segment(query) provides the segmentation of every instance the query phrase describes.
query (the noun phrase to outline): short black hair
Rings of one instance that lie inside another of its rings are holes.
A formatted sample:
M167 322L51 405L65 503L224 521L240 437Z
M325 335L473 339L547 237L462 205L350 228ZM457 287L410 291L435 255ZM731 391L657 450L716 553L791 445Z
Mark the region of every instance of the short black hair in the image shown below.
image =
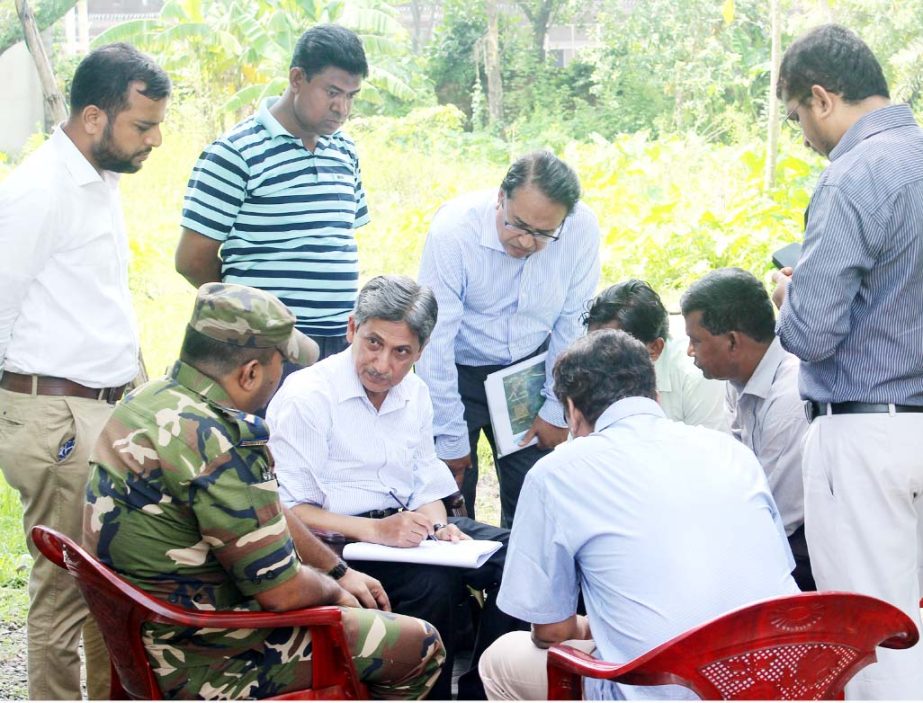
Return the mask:
M828 91L839 95L845 102L854 103L872 96L890 97L888 86L880 64L868 46L853 32L839 25L827 24L814 29L799 38L787 48L782 60L777 88L777 96L786 99L795 99L801 104L810 96L812 85L820 85Z
M139 94L156 101L168 97L171 92L171 82L166 72L155 63L153 59L129 44L120 42L102 46L87 54L79 64L72 79L70 91L70 114L75 115L88 106L93 105L104 111L111 120L128 107L131 84L136 82L145 84Z
M668 313L659 296L647 282L636 279L630 279L611 286L598 295L590 303L582 318L585 327L602 325L613 321L617 322L620 328L646 344L653 342L660 338L667 340L669 336L669 318Z
M187 326L180 353L180 360L198 370L210 378L218 380L252 360L257 360L263 367L269 364L278 350L274 347L248 347L231 344L214 339L199 332L191 327Z
M558 357L553 370L555 394L563 404L569 398L590 424L594 424L608 407L620 399L631 397L642 397L656 399L656 384L654 367L648 350L643 343L621 330L603 329L591 333L578 339Z
M702 314L702 326L712 335L724 334L733 331L741 332L757 342L771 342L775 335L775 319L773 306L765 286L752 274L740 268L723 268L711 272L688 288L681 299L681 309L684 316L700 310Z
M550 200L565 206L568 215L573 211L581 195L579 179L571 167L548 151L542 150L522 156L511 165L502 181L501 188L509 198L517 188L524 185L534 185Z
M308 81L330 65L352 75L360 75L364 78L368 76L369 69L362 43L356 33L342 26L334 24L318 24L305 31L298 40L292 57L291 68L300 68Z

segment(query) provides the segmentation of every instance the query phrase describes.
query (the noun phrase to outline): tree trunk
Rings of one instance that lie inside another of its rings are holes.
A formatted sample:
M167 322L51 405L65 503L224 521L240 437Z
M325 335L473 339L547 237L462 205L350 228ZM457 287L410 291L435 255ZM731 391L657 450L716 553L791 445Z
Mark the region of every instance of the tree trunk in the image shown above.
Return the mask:
M518 0L517 3L529 22L532 29L533 53L539 64L543 64L545 60L545 41L552 14L561 0Z
M497 0L486 0L487 23L488 27L484 50L485 66L485 71L487 79L487 95L489 119L492 125L502 124L503 114L503 94L499 55L499 25Z
M52 68L44 47L35 19L27 0L15 0L16 10L23 28L23 32L26 44L32 56L37 69L45 100L46 110L56 124L64 121L68 117L64 99L57 87Z
M764 181L764 188L769 191L775 184L776 166L780 125L780 115L779 100L777 96L777 89L781 59L781 19L780 0L770 0L771 48L771 71L767 111L768 129Z

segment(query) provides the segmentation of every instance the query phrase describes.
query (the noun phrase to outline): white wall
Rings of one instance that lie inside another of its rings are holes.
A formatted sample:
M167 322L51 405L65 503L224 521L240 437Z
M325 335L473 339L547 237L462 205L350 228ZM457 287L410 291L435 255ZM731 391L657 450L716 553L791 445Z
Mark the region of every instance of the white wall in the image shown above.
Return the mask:
M24 42L20 42L9 49L0 56L0 137L0 151L14 156L21 150L29 136L43 128L43 98L36 69Z

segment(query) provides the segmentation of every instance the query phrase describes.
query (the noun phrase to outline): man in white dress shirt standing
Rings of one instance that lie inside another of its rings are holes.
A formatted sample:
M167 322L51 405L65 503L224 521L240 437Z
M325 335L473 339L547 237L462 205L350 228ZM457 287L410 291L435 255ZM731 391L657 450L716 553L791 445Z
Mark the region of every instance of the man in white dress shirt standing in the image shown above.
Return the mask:
M346 538L398 547L414 547L429 537L450 541L471 537L506 542L510 532L465 518L448 518L443 499L458 490L450 470L436 455L433 440L431 403L426 385L411 371L436 324L437 306L432 291L403 276L377 276L362 287L346 330L350 348L305 369L293 372L269 404L267 419L272 429L269 445L275 459L282 503L311 528L342 533ZM447 653L442 675L429 694L432 699L450 699L458 608L467 584L487 593L474 650L471 671L459 681L459 698L478 695L477 666L478 654L498 636L521 624L497 610L495 601L506 552L502 549L477 569L384 562L362 561L360 569L380 581L388 593L394 612L427 620L441 633Z
M27 538L32 525L45 524L80 541L89 452L125 387L138 373L139 343L128 286L128 247L118 189L118 174L137 172L153 148L161 145L161 127L170 94L170 79L151 59L124 43L94 49L78 66L71 85L70 116L37 151L11 173L0 187L0 415L0 465L7 481L21 494ZM83 629L87 668L87 685L90 698L108 698L109 658L72 578L40 555L28 539L35 562L29 579L28 652L29 695L31 699L81 699L79 644Z
M433 403L436 452L452 471L464 495L469 515L474 516L477 479L477 443L482 430L492 447L499 481L502 526L510 528L524 477L536 461L568 437L562 409L552 391L552 369L556 358L581 332L580 314L597 287L600 270L598 220L580 200L580 181L569 166L549 152L539 151L520 157L509 169L499 189L465 194L443 205L433 218L421 260L420 283L432 287L439 305L439 321L416 369L429 388ZM522 443L537 438L537 444L497 459L483 384L486 376L547 349L546 380L542 393L545 401Z

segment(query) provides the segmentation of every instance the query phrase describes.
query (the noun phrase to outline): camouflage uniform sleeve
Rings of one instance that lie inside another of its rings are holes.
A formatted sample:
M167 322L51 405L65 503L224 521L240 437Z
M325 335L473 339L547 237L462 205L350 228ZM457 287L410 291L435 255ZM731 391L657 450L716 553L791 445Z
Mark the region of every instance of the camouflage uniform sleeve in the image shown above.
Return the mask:
M204 455L216 457L192 480L192 509L198 521L202 538L211 548L213 553L244 595L250 596L280 585L297 574L300 566L280 503L277 482L270 467L265 446L233 446L219 427L212 427L211 435L202 439L206 442L217 442L221 451Z

